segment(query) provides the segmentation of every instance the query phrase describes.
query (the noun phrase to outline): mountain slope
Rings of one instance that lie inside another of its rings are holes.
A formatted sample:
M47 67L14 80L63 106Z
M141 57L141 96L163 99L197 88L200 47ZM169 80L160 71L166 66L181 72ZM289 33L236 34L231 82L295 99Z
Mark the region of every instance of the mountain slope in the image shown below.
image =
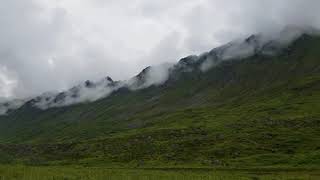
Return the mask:
M320 74L320 37L304 34L276 55L262 53L261 49L255 49L254 54L247 57L221 62L204 71L203 64L209 57L213 64L221 58L218 53L228 46L214 50L199 57L192 56L182 59L171 71L167 81L163 84L133 91L126 87L121 87L107 97L94 102L52 108L41 110L27 103L20 108L0 118L0 152L3 162L22 162L34 164L51 163L109 164L130 162L135 165L186 165L190 164L200 166L269 166L273 165L300 166L319 166L320 146ZM274 49L273 45L268 44L267 49ZM251 37L246 42L254 42Z

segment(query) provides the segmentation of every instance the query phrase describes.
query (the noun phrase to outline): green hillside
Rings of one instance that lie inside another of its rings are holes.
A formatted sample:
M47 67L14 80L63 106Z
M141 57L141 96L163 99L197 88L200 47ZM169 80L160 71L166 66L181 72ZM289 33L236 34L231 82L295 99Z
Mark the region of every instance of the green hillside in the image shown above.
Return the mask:
M134 91L122 88L103 99L94 102L44 110L38 109L27 104L5 116L0 116L0 163L21 163L34 165L53 164L65 164L156 167L179 167L183 166L212 167L320 167L320 37L303 35L280 53L275 56L266 56L258 53L246 59L226 61L208 71L204 72L196 68L192 71L174 71L167 82L162 85ZM196 62L189 65L195 67L200 65ZM188 62L188 58L183 59Z

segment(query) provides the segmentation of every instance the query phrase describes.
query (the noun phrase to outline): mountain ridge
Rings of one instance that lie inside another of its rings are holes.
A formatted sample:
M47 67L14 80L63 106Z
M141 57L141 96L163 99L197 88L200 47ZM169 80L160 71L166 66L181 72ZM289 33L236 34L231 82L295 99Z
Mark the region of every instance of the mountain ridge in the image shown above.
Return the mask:
M15 100L11 102L9 101L0 104L0 114L4 115L8 112L11 112L25 104L31 105L43 109L55 107L67 106L75 104L91 102L108 96L119 89L127 88L130 90L138 90L155 85L160 85L166 82L175 71L183 71L187 72L199 69L204 72L226 60L233 60L242 59L256 54L269 55L275 55L288 46L291 42L305 34L318 34L316 30L312 28L287 27L278 34L283 36L284 42L280 41L278 36L272 39L264 37L260 34L252 35L240 41L234 41L213 49L198 56L192 55L182 58L175 64L164 64L152 67L153 66L148 66L135 76L128 80L122 81L114 81L108 76L97 82L93 82L88 80L83 83L73 87L66 91L55 93L47 92L33 98ZM153 74L156 74L155 77L149 77ZM154 80L149 80L153 78Z

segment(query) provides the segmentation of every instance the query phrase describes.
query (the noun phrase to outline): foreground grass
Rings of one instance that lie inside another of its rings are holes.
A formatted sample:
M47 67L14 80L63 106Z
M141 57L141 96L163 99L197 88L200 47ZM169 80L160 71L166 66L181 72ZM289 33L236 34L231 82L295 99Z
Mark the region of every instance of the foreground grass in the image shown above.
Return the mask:
M0 180L12 180L16 179L23 180L79 180L83 179L88 180L151 180L212 180L220 179L222 180L235 179L239 180L254 179L268 180L279 179L304 179L315 180L320 178L320 171L294 170L223 170L201 169L125 169L95 168L73 167L69 166L63 167L39 167L17 166L0 166Z

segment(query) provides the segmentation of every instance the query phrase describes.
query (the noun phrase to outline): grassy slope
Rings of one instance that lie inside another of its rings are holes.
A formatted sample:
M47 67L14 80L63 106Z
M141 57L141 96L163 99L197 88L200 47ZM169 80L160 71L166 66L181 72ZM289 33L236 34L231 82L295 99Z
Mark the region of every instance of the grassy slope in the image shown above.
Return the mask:
M91 168L87 168L76 166L68 167L64 166L60 167L36 167L14 166L0 166L0 179L11 180L67 180L108 180L184 180L250 180L254 179L265 180L271 180L280 179L284 180L301 179L316 180L320 178L319 171L300 171L262 170L223 170L201 169L119 169L97 168L98 167Z
M226 62L206 73L199 72L176 74L184 77L177 81L171 80L166 84L160 87L154 87L134 92L120 91L109 97L93 103L53 109L42 111L26 106L20 110L0 119L0 153L2 162L22 162L32 164L55 163L100 164L114 166L118 164L129 166L247 166L255 167L266 166L296 166L319 167L320 163L320 52L320 38L305 36L296 41L293 45L280 55L276 57L267 57L255 56L239 61Z

